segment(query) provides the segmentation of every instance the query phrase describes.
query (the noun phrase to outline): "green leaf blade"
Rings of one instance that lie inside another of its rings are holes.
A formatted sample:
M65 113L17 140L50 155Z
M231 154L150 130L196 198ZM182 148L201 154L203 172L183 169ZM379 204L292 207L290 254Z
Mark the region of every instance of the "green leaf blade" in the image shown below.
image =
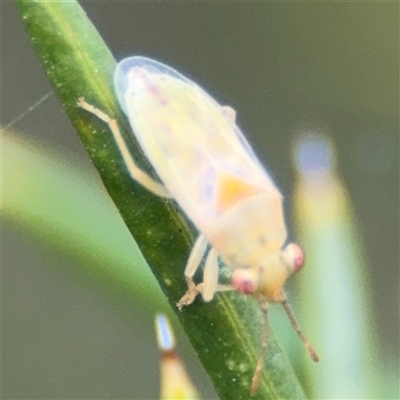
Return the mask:
M152 174L152 170L129 130L126 121L119 111L112 90L112 76L116 63L107 47L77 2L30 2L15 0L16 4L30 37L57 95L71 120L113 200L170 303L175 310L199 357L211 378L221 399L249 399L250 384L261 346L261 314L255 299L242 297L235 293L218 294L212 302L205 304L199 299L180 313L176 310L175 304L186 290L183 274L184 266L197 233L181 212L175 202L157 198L131 180L112 136L105 125L76 106L78 98L83 96L91 103L117 119L132 155L141 167ZM271 334L265 370L256 399L304 399L304 394L287 359L281 352Z

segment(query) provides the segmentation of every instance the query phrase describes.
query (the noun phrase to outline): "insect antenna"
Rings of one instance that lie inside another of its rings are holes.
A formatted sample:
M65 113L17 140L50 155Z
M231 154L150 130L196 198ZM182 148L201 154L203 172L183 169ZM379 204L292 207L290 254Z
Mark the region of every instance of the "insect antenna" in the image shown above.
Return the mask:
M281 302L295 331L296 331L301 341L308 351L311 358L314 362L318 362L319 358L316 352L309 341L304 335L299 325L289 304L286 299Z

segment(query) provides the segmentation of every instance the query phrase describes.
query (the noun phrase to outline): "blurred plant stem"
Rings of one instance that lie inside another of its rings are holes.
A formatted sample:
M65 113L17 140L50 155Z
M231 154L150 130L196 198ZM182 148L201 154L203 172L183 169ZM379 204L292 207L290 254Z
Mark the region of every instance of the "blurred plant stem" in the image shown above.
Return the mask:
M298 277L300 305L303 311L301 319L320 353L321 364L316 368L305 361L303 366L308 376L307 382L312 383L312 392L314 398L378 398L379 392L374 377L377 371L376 365L377 345L372 303L369 294L367 268L364 257L363 242L356 225L350 197L336 170L335 150L329 138L316 131L306 132L299 137L294 152L298 175L294 198L295 213L298 237L303 246L307 249L306 262L306 270Z
M27 143L11 131L3 132L2 139L3 148L2 169L3 188L2 205L2 217L18 229L29 233L44 244L56 250L59 255L75 259L84 269L81 273L85 272L92 280L100 283L121 294L132 296L152 313L168 307L148 266L110 199L105 194L97 175L90 169L83 170L84 165L78 165L74 159L56 154L48 149Z
M200 400L201 398L197 390L187 372L184 364L180 358L176 350L176 344L174 334L166 316L162 314L158 314L155 319L155 328L157 336L159 349L161 354L160 367L160 400L178 399L183 400Z

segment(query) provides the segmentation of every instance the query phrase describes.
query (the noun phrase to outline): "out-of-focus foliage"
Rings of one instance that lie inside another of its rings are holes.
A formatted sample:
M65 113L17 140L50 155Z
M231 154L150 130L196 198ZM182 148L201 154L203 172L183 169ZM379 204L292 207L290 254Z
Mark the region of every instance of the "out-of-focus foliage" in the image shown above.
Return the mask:
M162 314L158 314L155 319L155 328L158 340L158 346L161 354L160 367L160 377L161 381L160 386L160 399L163 400L177 399L182 400L200 400L200 396L192 381L188 375L184 364L178 355L176 349L176 344L174 334L167 318Z
M5 220L28 232L48 245L57 249L62 257L72 257L85 267L86 274L92 279L99 282L116 292L130 296L134 293L135 301L140 303L152 312L168 307L158 288L157 283L147 266L136 244L130 237L127 229L110 199L105 196L98 178L93 172L78 165L70 158L57 155L48 150L22 141L14 131L3 132L2 182L3 186L2 207L2 214Z
M298 175L294 198L294 206L299 240L307 250L307 272L298 277L301 316L307 331L319 333L314 342L320 352L321 362L318 368L309 368L305 361L301 366L306 370L313 397L318 398L378 398L382 391L373 379L377 372L376 360L378 351L370 297L368 290L368 275L364 258L363 241L356 224L350 196L337 172L335 148L327 136L315 129L300 132L293 152Z

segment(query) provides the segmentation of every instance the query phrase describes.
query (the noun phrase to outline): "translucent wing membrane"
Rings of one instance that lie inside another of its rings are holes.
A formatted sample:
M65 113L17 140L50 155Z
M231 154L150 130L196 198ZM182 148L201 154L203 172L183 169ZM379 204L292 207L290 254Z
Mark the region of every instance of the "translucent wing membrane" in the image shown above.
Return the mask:
M198 86L174 70L158 62L141 57L132 57L120 63L115 74L115 83L119 100L143 149L165 185L173 196L199 228L207 230L208 223L222 214L236 203L247 197L263 194L273 197L280 196L272 181L260 165L247 142L229 114Z

